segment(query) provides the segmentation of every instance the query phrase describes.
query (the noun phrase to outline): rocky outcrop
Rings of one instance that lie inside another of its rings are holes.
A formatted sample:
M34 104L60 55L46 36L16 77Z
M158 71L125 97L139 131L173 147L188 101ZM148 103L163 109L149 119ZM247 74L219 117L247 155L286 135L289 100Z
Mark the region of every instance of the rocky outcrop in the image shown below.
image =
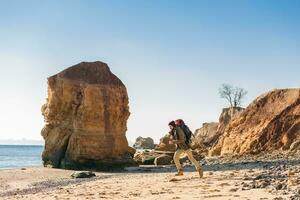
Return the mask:
M219 127L218 125L216 140L223 134L227 126L231 121L242 113L245 109L246 108L238 107L228 107L230 108L225 108L223 109L221 114L219 118ZM217 141L212 141L215 142Z
M200 128L195 131L195 145L199 146L199 147L203 145L208 146L210 146L211 145L213 140L216 140L216 134L218 129L219 123L215 122L212 122L208 123L203 123L202 127Z
M169 134L166 134L165 136L160 139L160 143L155 147L155 150L160 151L166 151L175 152L176 147L175 144L169 144L169 142L171 139Z
M224 133L226 127L231 121L233 119L239 115L244 109L245 108L237 107L233 107L229 108L224 108L219 118L219 122L218 123L216 122L204 123L203 126L195 131L195 137L193 141L193 149L197 149L202 151L202 153L207 154L209 149L216 144L216 143L219 139Z
M282 89L280 90L275 90L262 95L255 100L238 116L231 121L226 127L224 133L220 138L217 144L213 148L210 153L211 155L242 154L255 154L263 152L271 152L274 150L296 150L300 140L300 89Z
M42 112L44 116L46 124L42 131L42 135L45 141L45 148L42 156L44 165L50 165L54 167L77 169L85 168L108 169L119 167L130 166L135 164L131 155L134 154L133 149L129 148L125 133L127 129L127 120L130 114L129 111L127 90L122 81L113 74L105 63L99 62L82 62L48 78L48 95L47 102L42 108Z
M145 138L141 137L138 137L136 140L136 141L133 146L134 148L139 149L154 149L155 146L154 143L153 139L149 137Z

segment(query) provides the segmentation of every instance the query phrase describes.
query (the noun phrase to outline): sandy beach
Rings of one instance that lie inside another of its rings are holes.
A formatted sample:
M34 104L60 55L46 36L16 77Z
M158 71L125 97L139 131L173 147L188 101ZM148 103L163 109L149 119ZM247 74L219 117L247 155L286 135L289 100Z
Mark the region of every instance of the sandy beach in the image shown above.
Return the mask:
M71 178L71 174L75 171L38 167L33 167L24 169L4 170L0 171L0 198L3 199L152 199L240 199L299 199L296 193L298 192L297 183L291 184L292 179L288 175L288 171L293 171L293 178L294 182L298 180L298 174L300 167L297 160L293 162L287 161L278 161L274 162L261 162L241 163L215 164L204 166L205 171L204 178L200 179L192 166L186 166L184 176L174 177L175 167L171 166L156 167L152 166L144 166L128 168L122 172L95 172L96 177L92 178L76 179Z
M178 200L300 200L300 0L155 0L22 0L0 0L0 159L0 200Z

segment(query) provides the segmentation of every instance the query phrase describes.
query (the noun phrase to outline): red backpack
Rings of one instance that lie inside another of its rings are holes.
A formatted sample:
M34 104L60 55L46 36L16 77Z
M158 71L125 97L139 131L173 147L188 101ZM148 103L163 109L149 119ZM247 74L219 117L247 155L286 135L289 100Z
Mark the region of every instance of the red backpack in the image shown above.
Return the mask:
M191 141L192 136L193 134L191 130L189 128L184 122L182 119L177 119L175 122L175 124L181 128L185 134L186 138L186 142L188 145Z

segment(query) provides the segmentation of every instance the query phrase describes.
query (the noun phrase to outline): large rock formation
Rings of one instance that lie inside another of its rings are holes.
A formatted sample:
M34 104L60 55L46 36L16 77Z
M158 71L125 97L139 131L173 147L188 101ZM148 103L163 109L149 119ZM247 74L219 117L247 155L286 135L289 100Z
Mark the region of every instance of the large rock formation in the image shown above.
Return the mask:
M299 148L300 136L300 89L284 89L280 90L275 90L262 95L255 100L238 116L231 121L225 128L225 132L221 137L210 153L212 155L239 154L257 154L265 151L270 152L274 150L294 150Z
M127 129L127 120L130 114L129 111L127 90L123 83L110 70L106 63L99 62L82 62L48 78L48 95L47 102L42 108L42 112L44 116L46 124L42 131L42 135L45 140L45 148L42 157L45 165L50 165L54 167L77 169L83 168L110 169L113 167L122 167L136 164L132 158L133 150L129 148L125 133Z
M224 108L219 118L219 122L218 123L216 122L204 123L203 126L195 131L195 137L193 141L193 148L200 150L204 153L208 153L208 149L213 146L215 145L215 144L223 134L227 125L244 110L244 108L238 107L232 107L228 108Z
M154 143L153 139L149 137L145 138L141 137L138 137L136 140L136 141L133 146L134 148L139 149L154 149L155 146Z

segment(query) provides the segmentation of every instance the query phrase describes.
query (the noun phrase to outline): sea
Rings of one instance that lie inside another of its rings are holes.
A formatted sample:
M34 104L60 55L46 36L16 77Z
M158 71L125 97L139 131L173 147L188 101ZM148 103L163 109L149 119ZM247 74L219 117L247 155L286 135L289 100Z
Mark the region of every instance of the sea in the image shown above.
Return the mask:
M42 165L42 161L41 157L44 146L34 145L0 145L0 170L7 169L13 169L26 167L35 166L40 166Z

